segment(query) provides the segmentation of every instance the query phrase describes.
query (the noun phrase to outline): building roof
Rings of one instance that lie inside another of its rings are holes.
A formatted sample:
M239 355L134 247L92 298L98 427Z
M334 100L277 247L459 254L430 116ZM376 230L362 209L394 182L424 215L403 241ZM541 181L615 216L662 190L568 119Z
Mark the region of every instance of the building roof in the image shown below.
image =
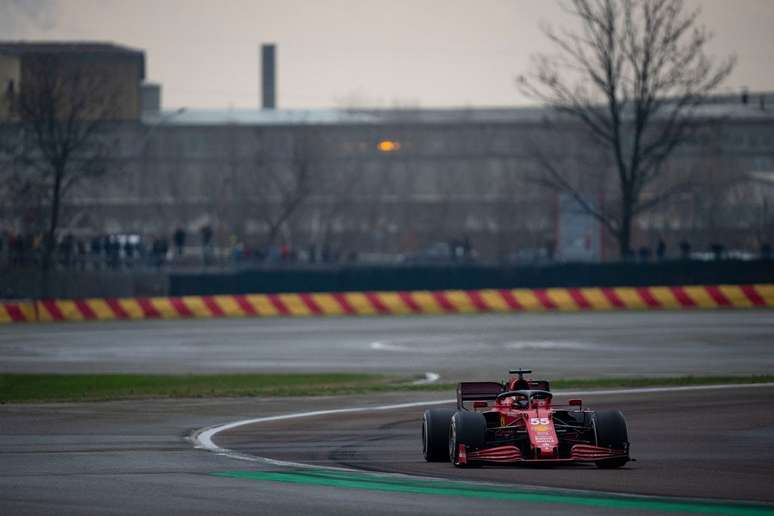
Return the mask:
M33 42L19 41L0 41L0 54L13 55L48 54L89 54L124 55L141 56L145 54L142 50L107 42L60 41Z
M243 109L212 110L206 109L190 109L185 108L172 111L163 111L159 113L143 113L142 122L151 125L191 125L195 126L226 125L255 125L259 126L280 125L321 125L353 123L370 123L379 121L370 115L354 113L342 110L277 110Z
M346 109L273 110L267 109L230 109L224 110L202 109L179 109L175 111L164 111L160 113L147 113L143 115L143 121L148 124L181 125L317 125L406 123L415 124L420 123L437 124L467 122L517 122L531 119L536 120L545 115L545 108L489 108L467 109L386 109L382 110Z
M289 110L248 109L230 109L222 110L181 108L175 111L163 111L159 113L145 113L141 121L150 125L191 126L234 125L267 126L331 125L412 124L507 123L535 123L552 116L552 110L544 107L503 107L499 108L434 109L409 109L362 110L332 109ZM694 115L701 118L759 121L774 121L774 104L763 109L757 105L736 103L726 104L709 103L694 111Z

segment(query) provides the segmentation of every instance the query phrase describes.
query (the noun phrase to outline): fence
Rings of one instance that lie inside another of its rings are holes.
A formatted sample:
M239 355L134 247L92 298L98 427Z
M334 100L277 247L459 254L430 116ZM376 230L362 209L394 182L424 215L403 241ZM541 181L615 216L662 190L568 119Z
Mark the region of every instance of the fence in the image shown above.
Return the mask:
M653 286L774 283L774 260L675 261L654 262L656 263L556 264L541 266L492 266L470 265L399 266L282 267L230 272L175 274L169 274L169 296L268 293L437 290L513 289L522 288L526 289L637 286Z

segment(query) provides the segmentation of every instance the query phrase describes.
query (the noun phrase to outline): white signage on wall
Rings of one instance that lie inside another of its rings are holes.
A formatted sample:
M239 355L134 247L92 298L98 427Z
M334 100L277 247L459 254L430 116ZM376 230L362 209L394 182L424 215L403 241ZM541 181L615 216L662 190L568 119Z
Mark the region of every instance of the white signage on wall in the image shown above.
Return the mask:
M601 242L602 226L598 219L586 211L574 197L568 194L558 194L558 213L556 259L565 262L597 262L601 260ZM597 203L591 199L586 199L587 204L595 209Z

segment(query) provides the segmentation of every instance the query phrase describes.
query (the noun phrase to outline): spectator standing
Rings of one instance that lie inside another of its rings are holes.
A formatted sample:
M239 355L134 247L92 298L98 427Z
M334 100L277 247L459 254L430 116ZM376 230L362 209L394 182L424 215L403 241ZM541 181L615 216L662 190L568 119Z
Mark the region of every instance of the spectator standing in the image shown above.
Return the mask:
M710 251L713 255L715 261L720 260L724 258L725 252L725 246L719 243L712 243L710 246Z
M72 264L72 260L74 245L74 238L72 234L69 233L64 236L59 245L60 253L60 261L65 268L70 268Z
M24 236L17 234L12 234L10 238L9 247L11 255L11 262L13 266L18 267L22 266L24 262Z
M130 238L127 238L125 242L123 247L125 260L125 264L130 268L132 268L134 259L134 244L132 243Z
M76 240L77 259L76 257L77 265L78 269L82 271L86 268L87 251L85 242L81 239Z
M463 252L463 256L466 262L470 262L473 258L473 249L472 244L469 237L465 236L462 243Z
M680 249L681 257L684 260L689 260L690 258L691 251L691 247L690 243L685 240L682 240L679 244Z
M102 246L102 239L98 236L94 236L90 242L90 249L92 266L95 270L100 268L100 258Z
M167 256L169 251L169 244L167 239L163 237L160 240L160 252L161 256L160 257L162 265L166 263Z
M657 259L662 262L665 258L666 254L666 245L663 239L659 239L657 246L656 253Z
M168 245L165 239L161 238L154 238L152 245L152 249L151 253L154 265L156 268L160 268L163 266L168 249Z
M101 247L102 249L102 253L106 267L110 269L111 263L111 255L112 249L111 244L111 240L110 236L106 235L101 238L102 243Z
M212 239L213 237L213 232L212 228L208 225L201 227L200 231L202 247L202 256L203 262L205 266L209 264L210 260Z
M179 226L174 232L173 239L176 251L176 256L180 257L183 255L186 239L186 233L184 229Z
M108 245L109 253L110 268L114 269L114 270L118 269L119 265L121 249L121 245L116 235L112 235L109 239Z
M332 259L332 252L328 243L327 242L323 244L323 246L321 256L322 262L324 263L328 263L333 260Z

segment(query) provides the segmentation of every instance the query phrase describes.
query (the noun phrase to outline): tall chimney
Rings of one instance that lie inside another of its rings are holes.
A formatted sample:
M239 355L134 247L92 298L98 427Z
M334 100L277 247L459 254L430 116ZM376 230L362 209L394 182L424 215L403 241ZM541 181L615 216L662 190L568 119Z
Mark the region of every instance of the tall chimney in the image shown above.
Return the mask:
M274 44L264 44L261 48L261 57L262 75L261 79L262 85L262 109L276 109L276 53Z

